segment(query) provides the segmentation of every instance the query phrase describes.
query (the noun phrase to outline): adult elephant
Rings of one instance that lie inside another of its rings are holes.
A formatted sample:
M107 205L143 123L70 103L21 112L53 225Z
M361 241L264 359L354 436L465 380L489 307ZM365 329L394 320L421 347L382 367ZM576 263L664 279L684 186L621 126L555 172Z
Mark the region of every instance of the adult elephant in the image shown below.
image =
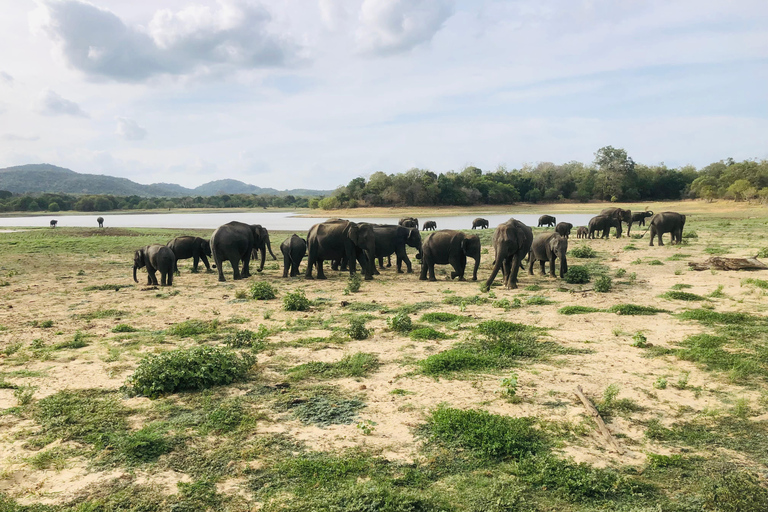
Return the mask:
M274 260L277 259L273 252L272 252L270 239L268 230L259 224L251 226L259 232L259 241L253 249L250 257L255 261L260 257L259 267L257 269L258 273L263 270L267 249Z
M175 256L174 274L178 272L177 260L193 258L193 267L192 272L197 273L200 259L205 266L207 271L211 270L207 257L212 256L210 242L200 237L186 236L173 238L167 245L173 252Z
M539 218L537 227L541 227L545 226L550 227L554 227L556 224L556 217L548 215L543 215Z
M588 228L584 226L581 226L577 228L577 238L587 238L589 232Z
M372 224L366 223L356 223L341 219L334 219L314 225L309 231L307 239L308 251L308 261L305 277L313 280L312 271L313 266L317 266L317 279L326 279L323 269L323 260L340 260L347 258L350 275L354 274L356 270L355 260L360 260L365 280L372 280L374 271L375 237Z
M560 259L559 269L560 277L562 279L567 271L567 262L566 255L568 247L568 239L556 232L552 233L543 233L535 237L532 243L528 258L528 273L533 276L533 268L536 261L540 262L542 275L547 275L545 264L548 260L550 264L550 274L552 278L556 277L555 272L555 260Z
M436 221L425 221L423 225L422 230L425 231L429 230L434 231L438 228L437 227Z
M658 246L664 246L662 238L664 233L671 233L671 245L680 244L682 240L682 233L686 220L686 216L676 212L663 212L654 215L651 219L649 228L651 235L650 246L653 246L653 238L658 235Z
M290 267L290 277L294 277L300 275L299 268L301 262L306 254L307 244L306 240L295 234L283 241L280 247L284 260L283 278L288 277Z
M517 289L517 276L522 260L529 254L533 239L532 228L513 218L499 225L494 232L493 243L495 254L495 260L492 272L486 283L486 288L490 288L498 272L502 269L504 286L508 289Z
M103 228L104 218L100 216L100 217L97 218L98 227L101 228Z
M589 230L588 238L594 239L596 231L602 232L601 238L609 239L610 229L612 227L616 228L616 236L618 239L621 235L621 222L616 216L599 215L590 219L588 224Z
M50 222L50 226L51 228L55 228L58 222L57 220L53 219Z
M616 207L610 207L602 210L600 215L606 215L614 217L618 220L619 226L617 230L617 238L621 238L622 228L622 221L629 225L632 221L632 212L629 210Z
M159 285L155 273L160 270L161 276L160 286L171 286L173 281L173 273L175 266L175 257L173 251L165 245L153 244L141 248L136 251L134 255L133 276L134 281L138 283L137 274L137 269L146 267L148 278L147 285Z
M398 223L398 225L409 228L414 228L418 229L419 225L419 221L417 218L411 217L407 217L405 218L401 218Z
M653 211L647 210L649 211L638 212L632 213L631 220L628 225L628 229L627 236L630 236L631 228L634 223L640 225L645 226L645 219L654 215Z
M429 235L423 242L420 280L436 281L434 266L439 265L450 264L454 269L451 273L451 279L458 277L460 281L466 281L464 276L468 257L474 258L475 262L472 280L477 280L477 271L480 263L481 245L479 237L475 235L466 235L460 231L450 230L439 230Z
M225 281L222 264L225 261L229 261L233 269L233 279L237 280L250 277L249 265L252 252L260 243L260 230L258 225L251 225L236 221L232 221L217 228L211 237L210 244L213 257L219 275L217 279L221 282ZM242 262L242 270L240 270L240 262Z
M555 227L555 232L559 234L563 237L568 238L573 227L573 224L565 222L559 222Z
M383 268L383 258L396 253L397 273L402 273L402 263L405 262L408 273L412 273L412 265L410 260L407 255L406 245L417 249L416 259L422 259L422 238L418 229L392 225L382 225L374 224L373 229L375 237L375 256L379 261L380 268Z
M472 224L472 228L473 230L477 228L483 229L487 229L489 226L489 221L485 219L481 218L477 218L473 220Z

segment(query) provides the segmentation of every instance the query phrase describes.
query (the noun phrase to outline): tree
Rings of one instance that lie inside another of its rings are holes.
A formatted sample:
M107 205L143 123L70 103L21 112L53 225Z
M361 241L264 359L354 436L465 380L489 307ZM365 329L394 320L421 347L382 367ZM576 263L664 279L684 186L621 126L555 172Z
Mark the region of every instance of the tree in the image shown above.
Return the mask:
M48 211L53 212L58 212L60 211L60 207L58 203L56 202L52 202L48 205L47 209Z
M635 162L629 157L624 149L607 146L598 150L595 154L594 164L598 169L597 179L598 191L602 199L607 199L614 196L619 200L624 199L627 191L635 186L636 177L635 170Z

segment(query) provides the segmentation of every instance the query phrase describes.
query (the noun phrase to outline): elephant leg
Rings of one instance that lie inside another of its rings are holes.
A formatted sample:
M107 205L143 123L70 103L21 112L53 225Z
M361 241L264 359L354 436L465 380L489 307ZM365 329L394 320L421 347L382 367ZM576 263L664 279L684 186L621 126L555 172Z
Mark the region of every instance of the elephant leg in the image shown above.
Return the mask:
M423 280L422 281L427 279L427 269L428 267L427 260L426 256L422 256L421 264L421 268L420 273L419 280Z
M282 278L286 278L288 277L289 267L291 264L289 256L286 254L284 254L284 265ZM291 277L293 277L293 268L291 268Z
M528 260L528 273L529 275L533 275L535 273L533 272L534 260L533 255L529 253Z
M556 274L555 265L556 257L553 255L550 259L550 274L552 278L556 278Z
M378 257L378 264L380 269L382 269L384 268L383 261L383 257Z
M539 263L541 274L545 276L547 275L546 268L546 261L542 259L543 260L539 260Z
M327 279L326 275L324 274L323 265L323 260L318 258L315 264L317 272L317 279L321 279L322 280Z
M463 253L448 259L454 270L451 274L451 279L458 277L460 281L465 281L464 274L465 269L466 265L466 257Z
M239 280L244 278L245 277L241 272L239 266L239 259L235 257L229 259L229 261L233 269L233 279L235 280Z
M391 255L390 255L388 256L387 257L387 266L388 268L392 266L391 261Z
M650 227L650 241L649 246L654 246L654 238L656 237L656 233L653 224Z
M313 279L312 272L313 267L316 263L317 259L317 249L311 244L309 247L307 258L307 266L305 274L305 279Z
M209 262L205 254L203 252L200 256L200 258L205 266L207 272L210 272L211 270Z
M659 229L658 236L658 245L660 246L664 246L663 240L663 236L664 232L660 230Z
M507 285L507 289L517 289L517 276L520 265L520 259L519 255L515 254L512 259L510 273Z
M406 272L411 273L413 272L411 260L408 258L407 253L403 250L402 256L398 255L397 260L397 265L398 273L402 273L401 268L401 264L403 261L406 265Z
M502 260L504 259L499 256L501 255L496 255L496 260L493 267L492 272L486 282L486 288L490 290L490 287L497 275L499 271L502 267Z
M174 278L173 273L168 273L167 276L167 284L168 286L172 286L173 280Z
M216 266L218 273L218 281L220 282L224 282L226 281L224 275L222 267L222 266L223 261L218 255L214 257L214 262Z
M260 251L259 249L260 257L260 261L259 266L257 270L258 272L262 272L265 264L266 249L261 249Z
M191 272L194 273L198 273L198 269L199 261L200 260L199 255L193 255L193 268Z

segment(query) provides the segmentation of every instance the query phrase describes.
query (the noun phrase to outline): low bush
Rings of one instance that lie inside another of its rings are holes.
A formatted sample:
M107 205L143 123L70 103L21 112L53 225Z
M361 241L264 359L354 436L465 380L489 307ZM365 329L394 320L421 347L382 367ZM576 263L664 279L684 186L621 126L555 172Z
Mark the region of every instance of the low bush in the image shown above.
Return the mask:
M567 271L564 278L567 283L574 284L584 284L590 282L590 275L589 271L586 267L582 266L570 266Z
M663 262L657 259L653 259L655 260L651 260L646 264L653 266L665 265L663 263Z
M631 304L619 304L612 306L606 310L608 312L623 315L654 315L658 313L664 313L668 311L666 310L654 307Z
M601 275L596 278L594 282L594 291L601 293L605 293L609 292L612 288L612 280L609 276L605 275Z
M413 329L410 333L411 339L415 341L426 340L437 340L446 339L450 337L448 335L431 327L423 327L421 328Z
M258 281L251 284L249 288L248 293L251 299L258 300L270 300L276 298L277 292L275 288L269 283L265 281Z
M690 230L692 231L688 231L682 234L682 238L684 239L693 238L698 238L698 235L696 231Z
M388 319L387 323L390 329L396 332L403 333L407 333L411 331L413 327L412 322L410 317L407 313L401 312Z
M308 311L310 307L310 302L301 289L296 291L287 293L283 299L283 306L285 311Z
M592 258L596 257L597 253L591 246L585 245L580 245L570 250L571 255L577 258Z
M136 394L156 398L162 395L188 390L198 390L244 380L256 361L254 356L247 354L241 356L226 348L201 346L188 349L178 349L148 356L141 360L135 372L127 379L126 387Z
M365 317L357 316L350 319L349 325L346 331L350 338L356 340L360 340L367 339L371 333L370 329L366 328L365 323Z
M231 333L228 333L224 339L224 343L228 346L234 348L242 348L246 347L255 348L261 348L269 334L269 330L263 325L259 325L257 332L245 329L236 331Z
M492 303L492 307L501 308L507 311L514 308L518 308L522 307L522 301L518 298L514 298L512 302L506 298L502 299L496 300Z
M217 331L219 326L219 321L216 319L208 321L193 319L182 322L173 325L166 330L167 334L183 337L190 337L203 334L209 334Z
M662 298L671 300L694 301L705 301L708 299L706 297L688 292L679 291L675 290L670 290L659 296Z
M123 323L124 324L119 324L112 328L111 332L116 333L127 333L134 332L138 331L138 329L131 326Z
M363 280L359 273L355 273L348 278L348 282L346 287L344 291L347 293L356 293L360 290Z
M525 304L528 305L548 305L553 304L556 302L542 296L533 296L526 299Z
M420 317L420 321L431 323L445 323L456 322L458 323L471 321L473 319L471 317L463 316L450 313L438 312L428 313L424 314Z
M567 315L582 314L598 312L602 312L603 310L599 308L584 306L566 306L559 309L558 312L560 314Z
M768 258L768 247L766 247L761 249L757 252L756 257L761 258Z

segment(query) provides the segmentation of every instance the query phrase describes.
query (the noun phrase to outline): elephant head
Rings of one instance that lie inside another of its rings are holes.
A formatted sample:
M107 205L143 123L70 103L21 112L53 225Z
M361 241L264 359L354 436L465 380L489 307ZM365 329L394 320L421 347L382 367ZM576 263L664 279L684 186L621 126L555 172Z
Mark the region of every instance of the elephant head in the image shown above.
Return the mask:
M480 238L476 235L467 235L462 242L462 249L467 257L473 258L474 262L473 275L472 280L477 281L477 273L481 259L481 245Z
M567 271L567 262L566 255L568 247L568 240L556 233L550 240L550 248L559 260L559 268L560 276L562 279Z
M212 253L210 244L210 240L202 239L201 246L203 253L204 254L209 257L212 257Z
M420 233L417 228L411 228L409 231L407 240L406 242L408 245L417 249L416 259L422 259L422 238Z
M346 234L356 247L363 250L367 259L366 263L368 268L362 269L366 280L372 279L374 273L375 251L375 237L372 224L366 223L359 223L349 222L349 226Z
M136 283L138 283L137 276L137 269L145 267L145 248L142 248L135 251L134 257L133 274L133 278Z
M260 273L263 269L267 249L274 260L276 257L272 251L268 230L259 224L255 225L251 225L252 232L254 233L254 245L252 249L251 256L254 261L260 257L259 267L257 269Z

